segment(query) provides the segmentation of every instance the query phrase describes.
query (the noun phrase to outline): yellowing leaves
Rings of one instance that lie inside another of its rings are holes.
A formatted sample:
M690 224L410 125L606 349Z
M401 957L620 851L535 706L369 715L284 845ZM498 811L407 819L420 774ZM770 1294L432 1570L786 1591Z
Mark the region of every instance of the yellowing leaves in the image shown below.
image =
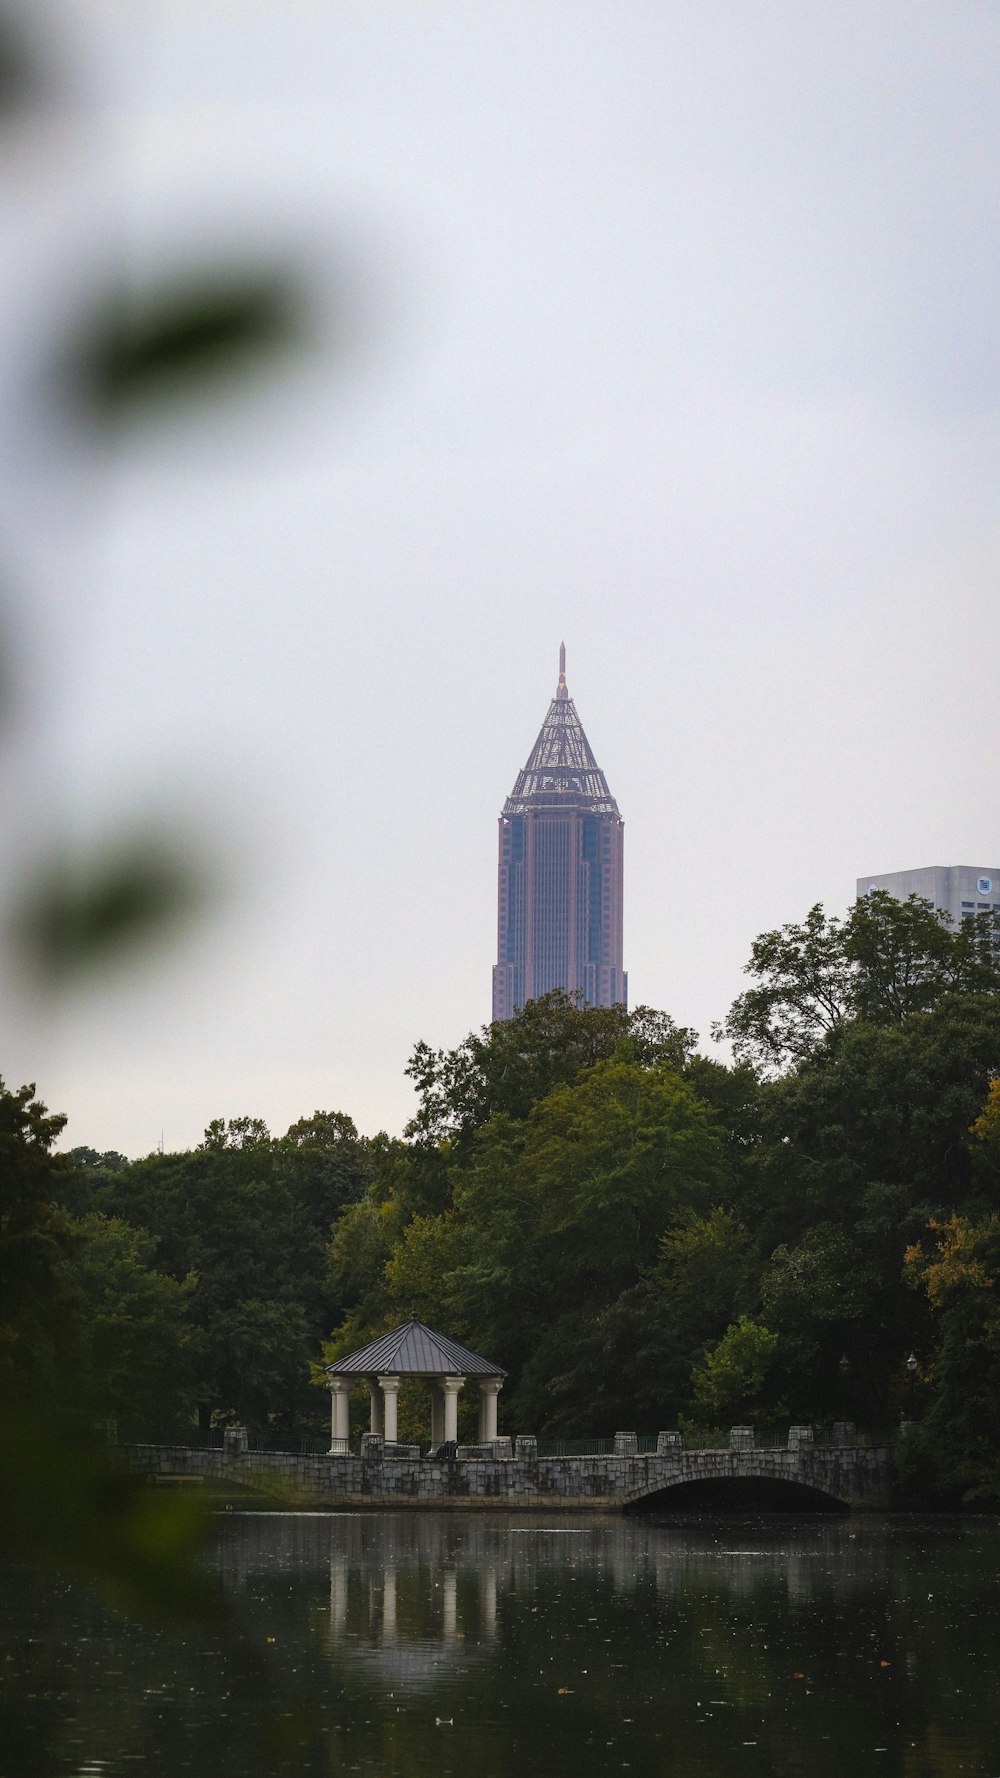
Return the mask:
M1000 1217L992 1215L979 1224L957 1214L942 1224L932 1221L930 1227L939 1237L933 1254L927 1255L920 1244L909 1247L904 1255L904 1268L909 1281L916 1287L924 1286L932 1306L941 1309L953 1293L961 1289L992 1289L996 1281L984 1262L984 1248L995 1253L1000 1242Z
M971 1126L971 1132L979 1141L984 1142L1000 1139L1000 1075L991 1081L984 1110Z

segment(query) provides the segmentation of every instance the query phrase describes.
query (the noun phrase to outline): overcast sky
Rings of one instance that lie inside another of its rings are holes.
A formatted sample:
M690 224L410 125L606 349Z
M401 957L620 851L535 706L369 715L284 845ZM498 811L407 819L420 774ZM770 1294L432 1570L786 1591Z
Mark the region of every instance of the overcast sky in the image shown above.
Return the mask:
M138 283L214 263L278 265L304 289L310 325L300 353L218 402L133 427L109 457L9 397L0 440L20 717L7 736L5 893L55 842L88 853L132 819L211 839L228 891L172 949L51 1000L7 974L0 1069L70 1115L67 1141L137 1153L193 1145L214 1116L261 1115L276 1133L316 1107L348 1110L363 1131L400 1130L413 1102L402 1069L417 1038L448 1047L488 1018L496 933L496 817L546 713L565 639L570 691L626 822L625 957L631 996L707 1033L739 990L752 938L822 902L843 911L859 874L939 863L997 867L998 516L1000 13L992 4L531 0L69 1L50 10L65 104L24 125L0 161L0 221L10 246L0 370L9 396L85 297L123 265Z

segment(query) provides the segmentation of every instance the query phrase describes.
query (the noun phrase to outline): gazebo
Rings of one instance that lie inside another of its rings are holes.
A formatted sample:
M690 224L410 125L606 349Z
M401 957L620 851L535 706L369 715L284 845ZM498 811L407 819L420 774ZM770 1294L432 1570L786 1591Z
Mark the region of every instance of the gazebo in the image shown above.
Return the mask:
M457 1438L458 1395L469 1377L477 1379L479 1387L479 1439L483 1444L497 1437L497 1398L507 1372L503 1368L427 1327L415 1314L397 1328L326 1367L331 1393L331 1453L344 1449L349 1435L349 1393L354 1382L366 1380L371 1398L370 1430L392 1443L397 1440L397 1401L400 1384L405 1378L426 1381L431 1396L431 1444L435 1446Z

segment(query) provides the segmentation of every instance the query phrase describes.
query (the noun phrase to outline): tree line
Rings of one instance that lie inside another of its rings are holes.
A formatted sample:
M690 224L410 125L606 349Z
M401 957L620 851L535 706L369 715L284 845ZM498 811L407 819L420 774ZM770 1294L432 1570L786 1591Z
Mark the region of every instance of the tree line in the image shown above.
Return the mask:
M732 1045L727 1064L699 1052L694 1034L652 1009L586 1008L552 993L446 1051L418 1043L408 1065L418 1106L403 1138L361 1137L345 1112L315 1112L275 1138L257 1118L213 1122L196 1150L136 1160L85 1149L54 1152L61 1126L27 1089L0 1094L4 1202L0 1217L0 1384L79 1410L112 1416L143 1436L179 1434L199 1417L289 1433L323 1429L319 1366L414 1313L508 1368L500 1419L509 1429L568 1435L680 1426L691 1434L735 1422L854 1420L874 1430L912 1421L897 1447L901 1484L914 1501L1000 1503L1000 959L991 915L953 927L927 903L872 894L840 919L813 908L803 922L759 937L748 965L750 983L717 1033Z

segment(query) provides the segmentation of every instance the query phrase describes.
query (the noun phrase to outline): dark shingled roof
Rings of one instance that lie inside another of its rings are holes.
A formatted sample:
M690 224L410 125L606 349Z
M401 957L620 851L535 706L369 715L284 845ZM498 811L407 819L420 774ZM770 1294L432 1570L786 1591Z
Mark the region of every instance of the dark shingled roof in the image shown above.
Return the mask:
M418 1376L463 1375L506 1376L504 1368L429 1329L415 1315L395 1329L326 1367L329 1375L373 1374L377 1373Z

